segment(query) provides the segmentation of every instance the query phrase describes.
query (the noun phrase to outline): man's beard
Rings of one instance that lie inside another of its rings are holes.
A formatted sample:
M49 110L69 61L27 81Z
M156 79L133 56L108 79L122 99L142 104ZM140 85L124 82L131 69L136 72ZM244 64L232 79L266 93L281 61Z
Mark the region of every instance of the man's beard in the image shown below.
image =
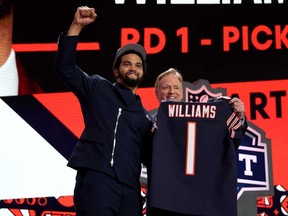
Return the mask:
M10 15L12 12L12 1L10 0L0 0L0 19L5 18L5 17Z
M128 74L126 73L127 74L123 74L119 72L118 73L118 79L121 79L127 86L131 87L135 87L139 86L139 85L142 81L142 77L137 76L137 79L133 79L129 78Z

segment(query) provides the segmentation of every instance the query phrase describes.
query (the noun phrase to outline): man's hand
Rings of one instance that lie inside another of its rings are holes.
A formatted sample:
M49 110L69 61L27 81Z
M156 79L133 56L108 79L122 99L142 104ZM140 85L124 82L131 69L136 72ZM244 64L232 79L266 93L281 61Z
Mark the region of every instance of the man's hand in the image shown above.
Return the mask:
M233 98L229 101L229 105L230 103L235 113L237 114L238 118L243 119L245 118L245 109L244 104L239 98L235 97Z
M80 6L82 7L78 7L74 16L74 19L71 25L67 34L69 36L74 36L79 35L82 29L87 25L88 25L96 20L97 15L94 8L90 8L86 6Z

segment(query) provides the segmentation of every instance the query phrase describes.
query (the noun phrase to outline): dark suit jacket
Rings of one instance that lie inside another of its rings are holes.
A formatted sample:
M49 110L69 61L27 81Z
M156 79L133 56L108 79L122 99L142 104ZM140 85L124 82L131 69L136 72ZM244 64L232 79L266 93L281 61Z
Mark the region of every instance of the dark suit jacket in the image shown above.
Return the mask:
M145 140L150 132L152 123L148 113L143 107L139 96L135 95L128 89L118 84L113 84L99 75L90 76L75 65L76 48L78 40L78 36L68 36L61 34L58 45L58 52L55 59L55 71L60 77L71 91L75 94L79 101L81 106L85 127L83 132L68 163L69 166L78 170L85 168L97 170L113 177L117 177L121 182L126 184L133 188L139 192L140 190L141 155Z

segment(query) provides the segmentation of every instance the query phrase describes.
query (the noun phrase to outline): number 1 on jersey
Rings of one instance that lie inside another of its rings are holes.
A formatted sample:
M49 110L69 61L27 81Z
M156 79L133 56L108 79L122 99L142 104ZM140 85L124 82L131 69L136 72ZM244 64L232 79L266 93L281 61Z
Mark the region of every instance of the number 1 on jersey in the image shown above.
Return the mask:
M185 174L188 175L195 175L195 160L196 142L196 123L194 122L187 122L187 137L186 150L186 163Z

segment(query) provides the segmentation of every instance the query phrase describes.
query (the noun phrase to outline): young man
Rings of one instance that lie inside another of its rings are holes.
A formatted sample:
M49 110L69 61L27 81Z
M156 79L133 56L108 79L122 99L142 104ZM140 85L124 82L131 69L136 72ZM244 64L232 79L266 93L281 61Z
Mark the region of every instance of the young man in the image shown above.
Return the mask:
M244 103L238 98L233 98L229 100L215 99L210 100L206 103L195 103L181 102L183 98L183 79L181 74L174 68L170 68L158 76L155 83L155 90L156 96L161 104L155 117L154 129L155 133L153 141L151 163L148 168L147 210L147 216L205 216L216 215L237 216L237 171L236 150L247 128L244 111Z
M67 165L77 170L76 183L74 193L74 203L77 216L93 216L97 215L114 216L141 215L142 210L140 181L141 163L141 151L151 130L151 119L143 107L139 96L135 92L146 70L146 51L140 44L127 44L117 50L113 66L114 77L117 81L113 84L99 75L90 76L78 67L74 61L79 34L85 26L95 21L97 15L94 9L86 6L82 6L77 8L74 18L67 33L62 32L59 38L57 55L55 61L55 70L64 82L77 97L81 105L85 126L84 130Z

